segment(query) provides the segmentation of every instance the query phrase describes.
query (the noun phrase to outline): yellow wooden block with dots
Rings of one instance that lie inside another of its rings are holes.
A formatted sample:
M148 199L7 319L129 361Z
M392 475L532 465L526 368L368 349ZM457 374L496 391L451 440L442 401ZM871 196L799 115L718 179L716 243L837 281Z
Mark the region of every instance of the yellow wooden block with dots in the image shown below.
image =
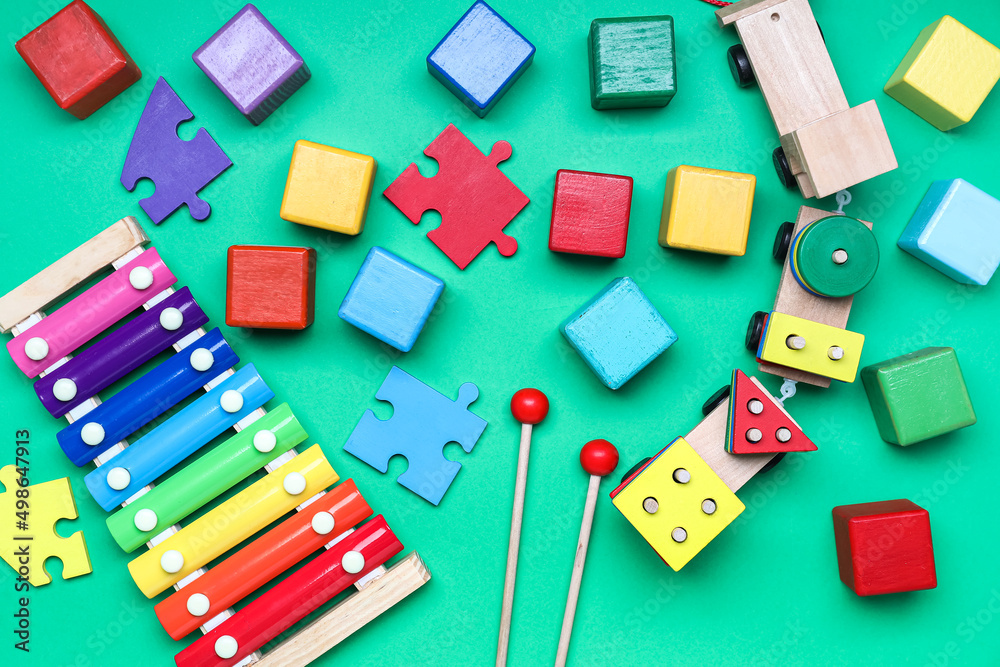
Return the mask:
M745 509L744 505L684 438L677 438L661 452L624 488L613 497L614 505L673 570L679 571ZM655 512L647 512L647 498L655 501Z
M350 235L360 234L363 229L377 164L373 157L299 139L295 144L280 213L281 218L292 222Z
M755 175L682 165L671 170L668 174L660 225L659 242L661 246L685 249L716 254L741 256L745 254L755 187Z
M953 18L947 15L923 30L885 87L885 92L942 131L946 131L969 122L1000 78L1000 50Z
M772 312L768 319L759 356L761 360L849 383L855 381L865 336L858 333L778 312ZM793 349L787 341L793 337L801 337L805 343L803 349ZM831 348L839 348L842 352L841 358L835 359L838 355L835 349L831 355Z

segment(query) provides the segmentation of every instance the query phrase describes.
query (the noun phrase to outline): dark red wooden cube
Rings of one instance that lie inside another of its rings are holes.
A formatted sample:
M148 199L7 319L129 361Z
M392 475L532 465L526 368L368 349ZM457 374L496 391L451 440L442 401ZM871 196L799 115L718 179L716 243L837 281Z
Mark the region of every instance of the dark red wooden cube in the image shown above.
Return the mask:
M928 512L909 500L900 499L834 507L832 511L839 568L841 580L860 596L866 596L936 588L937 583L933 549Z
M303 329L312 324L314 317L316 251L312 248L296 247L254 246L230 246L228 255L226 323L231 326L254 328L289 329Z
M80 119L86 118L142 77L140 70L99 15L81 0L75 0L16 43L16 49L58 105Z
M550 234L549 247L551 251L616 258L625 256L633 182L632 177L568 170L557 170Z

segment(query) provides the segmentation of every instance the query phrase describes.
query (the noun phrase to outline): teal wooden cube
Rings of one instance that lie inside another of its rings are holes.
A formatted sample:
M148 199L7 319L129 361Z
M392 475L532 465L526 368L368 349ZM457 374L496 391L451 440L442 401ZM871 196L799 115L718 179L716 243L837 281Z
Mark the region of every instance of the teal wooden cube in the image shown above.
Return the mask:
M677 335L631 278L625 277L613 281L592 299L563 322L561 326L562 333L602 382L611 389L618 389L677 340Z
M962 179L934 181L898 241L899 247L960 283L986 285L1000 264L1000 201Z
M955 351L949 347L932 347L891 359L862 369L861 376L881 438L892 444L908 446L976 423L976 417Z
M598 110L623 108L666 107L677 91L674 27L672 16L654 16L595 19L591 25L588 46L592 107Z

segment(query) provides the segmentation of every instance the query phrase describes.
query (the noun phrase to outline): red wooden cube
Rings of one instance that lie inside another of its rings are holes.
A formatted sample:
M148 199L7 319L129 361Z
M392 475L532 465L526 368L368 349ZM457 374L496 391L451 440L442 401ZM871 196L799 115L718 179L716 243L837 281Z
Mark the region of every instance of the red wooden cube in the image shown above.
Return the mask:
M842 581L860 596L866 596L936 588L937 582L928 512L909 500L895 500L839 506L832 510L839 570Z
M58 105L80 119L86 118L141 78L140 70L99 15L81 0L75 0L16 43L16 49Z
M312 324L314 317L314 306L316 251L312 248L296 247L253 246L230 246L228 255L226 323L231 326L254 328L285 329L303 329Z
M616 258L625 256L633 181L631 177L569 170L558 170L556 176L555 190L551 223L549 247L551 251Z

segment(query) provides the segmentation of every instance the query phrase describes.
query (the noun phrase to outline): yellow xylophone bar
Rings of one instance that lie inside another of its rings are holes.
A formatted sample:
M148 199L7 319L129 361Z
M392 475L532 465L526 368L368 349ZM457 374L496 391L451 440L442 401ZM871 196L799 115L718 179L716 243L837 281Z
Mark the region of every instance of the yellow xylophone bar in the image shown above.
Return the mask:
M154 597L237 545L338 480L338 476L327 461L319 445L314 445L241 492L213 509L130 563L128 567L136 584L148 598Z

